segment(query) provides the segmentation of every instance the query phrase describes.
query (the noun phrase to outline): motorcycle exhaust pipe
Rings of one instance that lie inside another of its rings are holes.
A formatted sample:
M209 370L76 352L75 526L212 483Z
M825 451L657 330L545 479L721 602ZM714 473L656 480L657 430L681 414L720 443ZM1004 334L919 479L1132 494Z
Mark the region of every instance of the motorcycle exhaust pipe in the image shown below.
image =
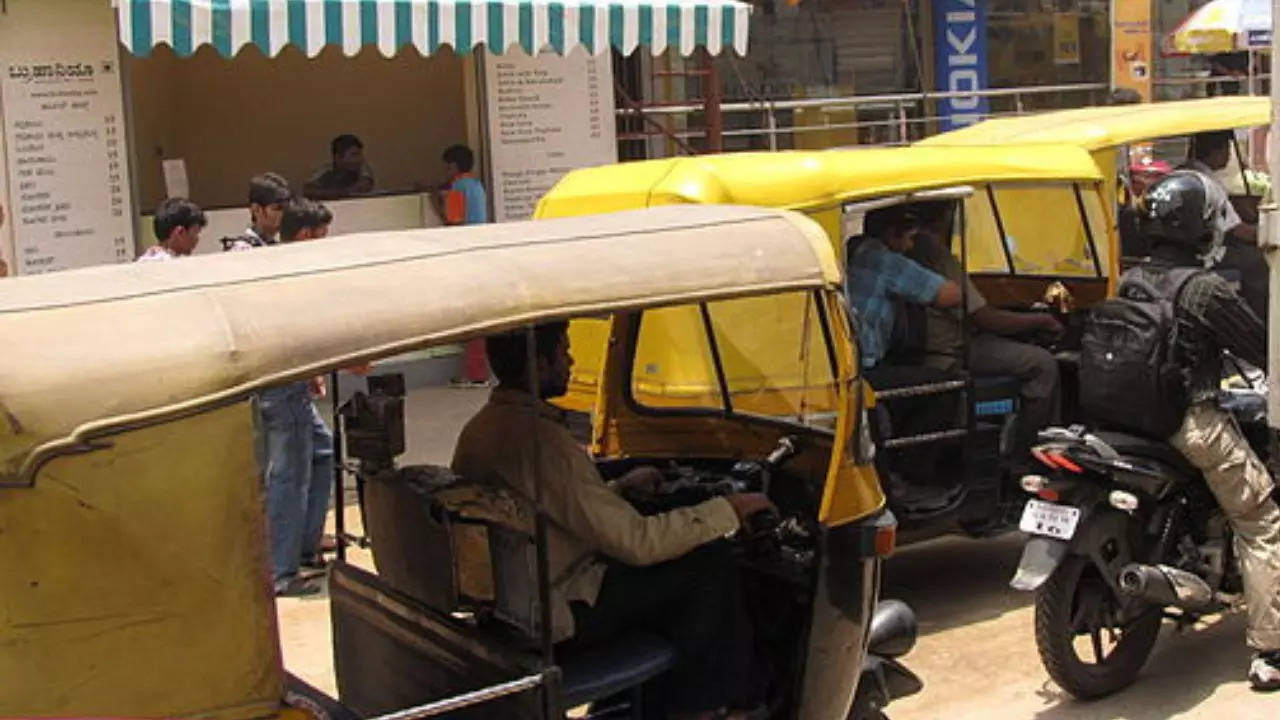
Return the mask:
M1212 589L1199 577L1189 572L1164 565L1147 565L1134 563L1126 566L1121 570L1117 579L1120 591L1126 595L1163 606L1171 606L1194 612L1209 611L1219 606Z

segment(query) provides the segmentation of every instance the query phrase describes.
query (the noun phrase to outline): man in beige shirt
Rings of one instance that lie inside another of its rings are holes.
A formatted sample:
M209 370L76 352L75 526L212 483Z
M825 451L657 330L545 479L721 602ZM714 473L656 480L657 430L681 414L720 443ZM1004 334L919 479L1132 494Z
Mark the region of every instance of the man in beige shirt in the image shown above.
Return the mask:
M672 709L708 718L728 707L744 707L751 699L752 636L732 555L723 539L737 532L748 516L773 507L768 498L758 494L733 495L651 516L643 516L619 494L622 489L651 490L662 480L659 470L642 466L607 484L593 462L560 421L560 412L544 401L567 393L571 361L566 322L541 325L536 332L539 399L528 392L525 333L489 337L487 347L491 366L500 383L487 403L461 432L452 465L454 472L471 481L505 488L528 500L534 497L535 462L550 526L548 549L552 595L553 633L556 639L586 646L637 630L653 632L673 643L680 655L680 664L672 673L662 695Z

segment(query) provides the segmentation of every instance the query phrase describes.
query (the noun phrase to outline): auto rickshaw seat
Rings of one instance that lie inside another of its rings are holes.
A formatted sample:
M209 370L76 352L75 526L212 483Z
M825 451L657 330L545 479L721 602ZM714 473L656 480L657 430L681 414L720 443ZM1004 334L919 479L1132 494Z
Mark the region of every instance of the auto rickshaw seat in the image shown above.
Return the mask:
M637 633L618 638L607 645L568 650L560 654L559 660L562 671L562 689L567 707L573 707L600 700L628 690L635 690L673 667L677 659L676 651L669 643L655 635L647 633Z
M558 654L565 704L570 707L595 701L629 690L637 691L643 684L671 668L676 662L676 650L664 640L650 633L638 632L615 638L605 645L579 646L569 641ZM489 536L494 579L494 597L493 616L522 635L528 644L535 642L541 628L538 598L536 547L533 537L516 529L494 522L488 522Z
M462 603L462 590L455 558L457 539L452 520L433 500L433 494L440 487L453 483L457 478L446 468L431 466L409 466L402 468L366 475L364 501L368 535L371 539L373 561L378 574L389 586L442 613L453 613Z

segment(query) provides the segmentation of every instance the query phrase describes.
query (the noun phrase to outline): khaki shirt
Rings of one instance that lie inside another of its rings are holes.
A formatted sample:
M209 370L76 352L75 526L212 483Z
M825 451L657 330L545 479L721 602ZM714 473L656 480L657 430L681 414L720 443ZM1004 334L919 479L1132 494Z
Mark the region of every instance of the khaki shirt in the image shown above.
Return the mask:
M531 431L533 398L525 391L495 388L488 403L467 424L460 435L452 464L453 471L468 481L505 487L526 498L533 498L535 443L545 506L550 521L548 549L552 594L553 635L558 642L573 634L573 618L568 605L572 600L595 604L605 569L601 555L629 565L648 566L677 558L701 545L738 531L740 525L732 506L723 497L653 516L642 516L603 479L592 460L560 421L560 411L539 401L536 433Z
M939 309L930 306L926 311L927 322L926 339L926 352L930 360L942 362L949 358L958 363L964 342L962 317L958 309ZM948 251L930 242L918 240L915 255L922 264L946 278L964 286L966 294L967 313L971 315L987 305L987 301L964 273L959 260Z

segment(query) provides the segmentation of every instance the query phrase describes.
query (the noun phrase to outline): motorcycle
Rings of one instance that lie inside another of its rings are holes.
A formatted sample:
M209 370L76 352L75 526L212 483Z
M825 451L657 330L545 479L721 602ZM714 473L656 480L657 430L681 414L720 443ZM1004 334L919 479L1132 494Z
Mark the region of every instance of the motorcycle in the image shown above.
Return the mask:
M1079 426L1043 430L1033 454L1044 470L1021 478L1022 489L1032 495L1024 509L1019 529L1030 535L1011 585L1017 590L1035 592L1035 636L1040 657L1050 677L1067 692L1082 700L1110 695L1133 683L1152 650L1162 623L1167 618L1182 628L1238 604L1242 588L1228 519L1198 472L1169 443ZM1270 434L1266 427L1266 393L1252 381L1222 392L1220 405L1234 416L1259 458L1266 460Z

